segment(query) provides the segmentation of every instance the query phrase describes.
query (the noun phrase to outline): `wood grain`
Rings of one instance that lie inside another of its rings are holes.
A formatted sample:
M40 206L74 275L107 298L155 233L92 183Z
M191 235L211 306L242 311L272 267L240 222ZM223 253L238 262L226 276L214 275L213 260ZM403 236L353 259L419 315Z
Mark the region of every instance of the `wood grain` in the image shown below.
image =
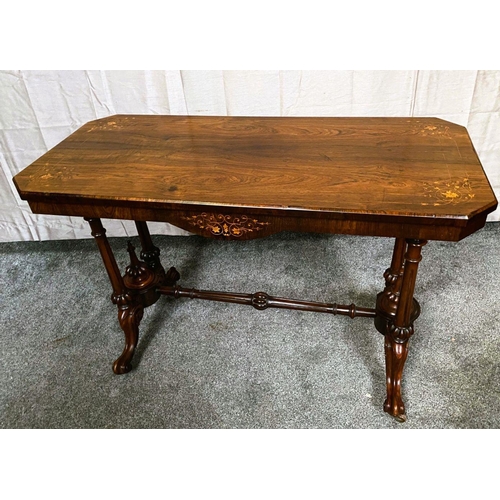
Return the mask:
M400 421L407 419L401 395L401 382L414 322L421 308L413 297L421 249L428 239L458 240L483 227L488 215L498 204L465 128L435 118L356 118L129 116L118 115L88 123L14 177L16 188L35 213L82 216L88 219L113 288L112 301L117 305L119 323L125 335L125 348L112 367L117 374L128 373L137 343L143 310L163 295L248 304L260 310L272 307L374 318L376 328L385 335L387 397L383 409ZM247 294L182 288L176 284L180 274L172 266L166 274L159 260L159 250L153 243L146 224L148 220L168 222L206 237L239 240L263 237L282 231L336 233L396 237L392 262L385 274L386 287L377 297L376 309L275 297L262 292ZM129 243L130 264L122 278L100 218L135 220L142 248L140 260Z
M442 239L459 239L469 233L466 227L483 225L487 215L496 208L497 202L465 128L436 118L375 118L229 117L117 115L86 124L16 176L14 181L22 198L28 200L33 210L40 213L170 221L195 232L174 215L177 210L192 217L212 206L215 214L249 215L248 210L270 216L314 219L363 221L375 223L443 227ZM424 234L415 232L401 236L435 238L435 230ZM359 227L354 234L390 233ZM344 223L327 231L350 232ZM450 227L462 228L451 235L445 231ZM283 225L294 227L295 222Z

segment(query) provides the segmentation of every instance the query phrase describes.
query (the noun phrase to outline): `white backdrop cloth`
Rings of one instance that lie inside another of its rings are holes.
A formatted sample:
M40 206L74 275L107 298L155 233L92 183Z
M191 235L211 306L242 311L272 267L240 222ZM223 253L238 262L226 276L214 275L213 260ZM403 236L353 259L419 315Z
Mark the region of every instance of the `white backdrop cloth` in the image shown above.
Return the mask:
M27 203L20 199L12 182L13 176L88 121L116 114L158 114L282 116L425 116L442 118L467 127L482 163L498 198L500 198L500 71L231 71L4 71L0 75L0 241L88 238L90 233L87 223L80 218L38 215L32 214ZM136 235L134 223L106 220L105 225L110 236ZM151 223L151 232L158 234L189 234L168 224ZM500 220L500 210L496 210L487 220Z

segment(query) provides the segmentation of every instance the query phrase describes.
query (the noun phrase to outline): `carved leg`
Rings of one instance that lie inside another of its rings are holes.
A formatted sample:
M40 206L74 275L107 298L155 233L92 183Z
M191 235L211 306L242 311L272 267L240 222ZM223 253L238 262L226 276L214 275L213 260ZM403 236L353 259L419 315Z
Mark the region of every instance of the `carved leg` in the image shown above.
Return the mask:
M384 276L386 284L384 291L377 295L377 315L375 322L378 330L385 335L388 324L394 319L397 309L400 293L404 268L404 257L407 246L405 238L397 238L395 242L391 265L385 272Z
M174 267L172 267L165 273L164 269L162 266L159 258L160 254L159 248L154 245L146 222L142 221L135 221L141 243L142 249L140 256L141 258L151 270L155 271L158 277L158 282L167 286L172 286L180 279L180 275Z
M387 397L384 403L384 411L393 416L398 422L406 422L406 416L405 409L401 394L401 383L403 370L408 352L408 339L404 339L403 341L395 340L397 337L387 334L385 337L386 382L387 388Z
M402 423L406 420L405 409L401 394L401 383L404 366L408 352L408 341L413 333L413 321L418 317L420 310L419 306L413 297L418 265L421 260L421 249L427 242L423 240L405 240L398 238L395 244L391 267L385 272L386 282L386 289L377 296L377 315L375 322L378 330L385 335L385 347L387 398L384 404L384 410Z
M136 226L141 243L142 249L140 256L143 261L152 269L156 269L160 268L163 270L159 257L160 256L160 252L159 248L154 245L152 241L150 233L146 221L135 221Z
M120 325L125 335L125 346L121 355L113 364L113 370L115 374L124 374L129 372L132 368L131 361L135 351L138 342L139 332L139 325L143 315L143 305L139 303L129 303L125 306L120 306L118 303L118 317Z
M85 219L89 222L91 229L91 234L95 238L111 283L113 290L111 301L118 306L118 318L125 335L125 347L122 354L113 364L113 370L115 374L124 374L131 370L131 362L138 340L138 332L139 324L142 318L144 307L137 294L132 293L127 287L122 277L106 236L106 231L103 226L100 219Z

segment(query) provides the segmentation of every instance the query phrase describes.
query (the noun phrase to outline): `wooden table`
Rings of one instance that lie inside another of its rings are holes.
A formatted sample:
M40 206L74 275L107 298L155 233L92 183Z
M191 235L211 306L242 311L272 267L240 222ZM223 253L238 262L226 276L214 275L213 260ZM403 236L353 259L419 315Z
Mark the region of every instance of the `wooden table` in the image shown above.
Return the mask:
M118 115L89 122L13 178L22 199L27 200L34 213L85 217L90 224L113 288L112 300L118 307L118 320L125 334L125 348L112 367L117 375L130 371L144 307L152 305L162 295L217 300L251 305L258 310L274 307L374 318L376 329L385 336L387 396L383 409L401 422L406 419L401 393L401 378L415 319L421 310L413 295L421 250L428 240L458 241L483 227L488 215L498 204L465 128L434 118L351 118L151 116ZM265 293L232 293L187 289L177 285L179 274L172 266L166 273L160 262L158 249L153 243L145 221L165 221L202 236L223 240L244 240L263 237L282 231L312 232L394 237L395 243L391 264L385 273L385 288L374 299L374 308L273 297ZM135 220L142 247L139 259L129 242L130 264L122 276L105 235L101 218Z

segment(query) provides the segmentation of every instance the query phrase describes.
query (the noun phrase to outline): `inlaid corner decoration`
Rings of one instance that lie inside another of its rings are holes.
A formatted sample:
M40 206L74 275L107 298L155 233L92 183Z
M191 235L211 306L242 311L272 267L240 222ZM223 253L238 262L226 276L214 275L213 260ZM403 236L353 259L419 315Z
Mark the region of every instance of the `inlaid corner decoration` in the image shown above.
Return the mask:
M430 200L422 205L431 205L438 206L448 204L455 204L470 200L475 196L468 178L452 179L445 181L437 181L432 183L426 182L424 184L424 196Z
M262 230L264 226L269 225L269 222L262 222L254 218L250 218L245 215L237 216L209 213L204 212L198 215L181 217L191 225L217 236L230 237L228 236L239 237L245 234Z
M449 127L444 125L427 125L418 130L419 134L423 136L445 136L449 137Z

